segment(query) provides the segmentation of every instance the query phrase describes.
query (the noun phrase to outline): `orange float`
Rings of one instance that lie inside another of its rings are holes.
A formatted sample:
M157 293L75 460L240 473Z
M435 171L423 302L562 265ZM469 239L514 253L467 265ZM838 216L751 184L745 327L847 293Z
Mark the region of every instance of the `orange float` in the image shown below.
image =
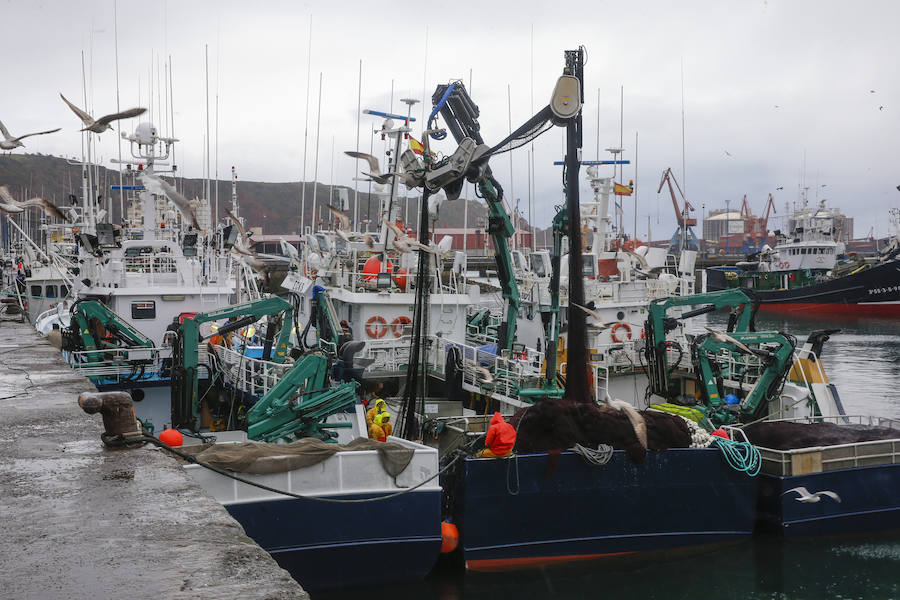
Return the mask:
M365 281L376 281L379 273L386 272L391 273L393 270L393 264L389 259L385 269L381 260L376 256L371 256L365 261L363 268L363 277Z

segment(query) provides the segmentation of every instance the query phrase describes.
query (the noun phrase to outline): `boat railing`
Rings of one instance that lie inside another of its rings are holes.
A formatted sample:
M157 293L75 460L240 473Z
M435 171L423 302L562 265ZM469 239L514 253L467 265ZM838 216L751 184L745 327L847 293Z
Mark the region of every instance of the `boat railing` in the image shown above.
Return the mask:
M820 446L783 450L759 447L762 460L762 470L767 473L782 476L788 476L843 469L893 464L900 464L900 420L866 415L842 415L831 417L808 417L776 420L771 422L795 422L804 423L831 422L843 425L849 423L857 426L882 427L897 430L897 438L824 446Z
M168 378L171 365L172 347L133 347L127 348L89 350L65 352L64 355L68 363L75 371L97 383L108 384L116 384ZM206 344L200 344L198 350L200 364L206 364L207 352Z
M436 337L435 342L429 346L430 362L437 372L447 375L445 367L447 354L455 348L459 355L462 365L461 373L463 390L479 393L514 406L527 406L531 403L519 399L519 390L536 387L540 384L541 370L544 360L544 352L523 346L518 346L510 353L504 350L499 353L495 353L480 347Z
M245 353L222 346L215 346L215 351L227 384L251 396L261 397L268 393L286 372L293 367L293 363L280 363L249 357Z
M602 367L614 373L633 370L642 368L641 355L645 345L645 340L638 338L598 345L589 349L589 361L592 366ZM667 347L667 357L669 365L673 367L685 368L690 366L690 358L687 352L678 353L677 349L673 347Z
M356 358L370 359L373 361L365 369L371 372L391 372L398 371L401 365L409 365L410 338L409 334L399 337L387 337L383 339L368 339L362 350L355 355Z

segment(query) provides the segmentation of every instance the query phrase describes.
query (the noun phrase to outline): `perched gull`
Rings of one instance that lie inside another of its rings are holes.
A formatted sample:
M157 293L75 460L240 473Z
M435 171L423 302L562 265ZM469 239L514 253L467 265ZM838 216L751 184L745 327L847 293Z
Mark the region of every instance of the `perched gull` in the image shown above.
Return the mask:
M705 328L710 334L714 340L720 343L726 343L735 346L737 350L746 354L753 355L757 355L758 353L733 337L721 331L707 326Z
M636 436L639 442L646 451L648 447L646 423L644 419L630 403L621 400L615 399L609 399L606 404L611 408L625 413L629 420L632 426Z
M827 496L838 503L842 502L840 496L836 493L828 490L816 492L811 494L805 487L795 487L783 493L782 496L794 492L798 493L798 497L794 499L802 503L816 503L820 501L823 496Z
M59 131L61 128L39 132L31 133L16 137L12 136L2 122L0 122L0 131L5 139L0 140L0 149L7 150L12 150L17 147L24 147L20 140L31 136L48 134Z
M106 115L95 120L86 112L82 110L70 102L60 93L61 98L82 121L85 126L81 131L91 131L99 134L112 129L110 123L117 120L135 117L140 115L146 112L147 108L133 108L117 113Z

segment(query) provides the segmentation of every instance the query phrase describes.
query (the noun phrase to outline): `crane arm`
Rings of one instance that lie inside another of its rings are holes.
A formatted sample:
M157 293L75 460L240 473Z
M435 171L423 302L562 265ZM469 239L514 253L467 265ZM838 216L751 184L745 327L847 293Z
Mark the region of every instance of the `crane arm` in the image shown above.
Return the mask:
M70 334L78 341L73 341L73 345L80 345L81 349L89 351L125 347L142 347L151 348L155 346L153 342L123 318L112 311L107 306L96 300L77 301L71 309ZM94 355L87 357L87 362L99 362L102 357ZM105 334L101 331L101 327L105 330Z
M199 328L201 324L222 319L233 318L237 320L220 328L217 333L221 335L250 324L263 317L276 317L282 314L281 327L272 361L279 363L284 362L289 350L293 308L290 303L279 297L273 296L268 298L225 307L186 318L179 327L173 352L173 364L171 381L172 397L172 422L175 427L192 427L194 422L200 415L198 372L199 353L198 349L201 339Z
M678 321L726 307L733 308L728 330L742 332L753 330L758 301L750 296L746 290L735 288L714 292L684 296L677 296L653 300L648 307L648 316L645 326L646 343L644 352L648 365L647 369L651 393L666 397L677 395L677 390L670 390L669 369L666 334L678 326ZM701 307L684 313L678 318L667 317L669 310L681 306L698 306Z

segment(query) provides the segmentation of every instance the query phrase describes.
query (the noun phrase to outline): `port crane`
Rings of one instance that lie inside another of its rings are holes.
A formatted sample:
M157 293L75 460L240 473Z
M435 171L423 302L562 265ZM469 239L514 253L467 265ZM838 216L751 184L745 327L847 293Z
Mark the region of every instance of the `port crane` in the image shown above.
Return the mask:
M667 168L662 175L657 194L661 193L664 185L667 185L677 219L678 227L670 240L669 252L673 254L680 254L682 250L699 250L699 242L692 228L697 225L697 220L689 214L696 210L691 203L686 199L671 169ZM678 199L675 193L676 188L683 202L683 207L679 205Z

